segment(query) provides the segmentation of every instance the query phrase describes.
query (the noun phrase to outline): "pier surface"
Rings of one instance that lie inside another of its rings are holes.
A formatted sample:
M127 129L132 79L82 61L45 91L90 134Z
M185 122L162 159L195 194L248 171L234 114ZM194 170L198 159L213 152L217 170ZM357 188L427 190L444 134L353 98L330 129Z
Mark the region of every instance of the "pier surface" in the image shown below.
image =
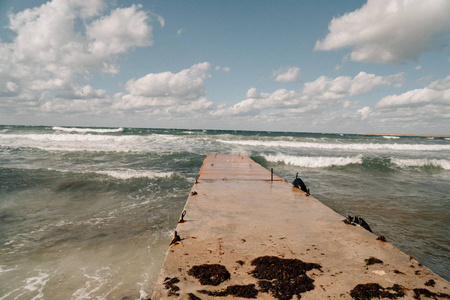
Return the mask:
M348 225L343 222L344 218L314 198L274 174L272 182L270 172L246 156L217 154L208 154L199 173L198 182L194 184L185 206L184 223L179 223L176 230L181 239L170 246L151 299L301 299L423 299L446 299L450 292L450 284L423 265L387 242L377 240L377 236L359 226Z

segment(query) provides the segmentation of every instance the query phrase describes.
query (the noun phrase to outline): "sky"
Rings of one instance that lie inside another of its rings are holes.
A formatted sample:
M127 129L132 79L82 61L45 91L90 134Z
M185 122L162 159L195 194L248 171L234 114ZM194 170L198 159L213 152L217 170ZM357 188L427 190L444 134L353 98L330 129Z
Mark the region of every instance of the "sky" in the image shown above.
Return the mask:
M193 0L189 1L159 0L151 1L107 0L0 0L0 125L32 125L247 130L306 132L359 133L450 134L450 0L350 0L342 1L308 0L231 0L223 1Z

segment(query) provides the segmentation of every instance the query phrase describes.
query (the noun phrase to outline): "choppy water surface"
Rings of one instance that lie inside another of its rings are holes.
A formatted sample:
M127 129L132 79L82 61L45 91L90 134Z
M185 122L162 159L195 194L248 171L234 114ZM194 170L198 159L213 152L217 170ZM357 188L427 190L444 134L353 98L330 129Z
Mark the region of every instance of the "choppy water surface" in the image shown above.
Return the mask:
M0 299L130 299L144 299L151 294L179 215L206 154L211 152L248 154L255 160L291 182L298 171L315 197L341 214L362 215L377 234L383 235L393 244L449 280L450 258L450 218L450 139L444 138L374 136L329 134L169 130L119 128L77 128L0 126Z

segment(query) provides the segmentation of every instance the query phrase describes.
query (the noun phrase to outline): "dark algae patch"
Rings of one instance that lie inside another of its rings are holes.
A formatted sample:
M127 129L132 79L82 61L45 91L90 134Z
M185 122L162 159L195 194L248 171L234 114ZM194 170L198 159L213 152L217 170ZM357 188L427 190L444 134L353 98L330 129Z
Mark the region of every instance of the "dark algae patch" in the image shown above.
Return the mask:
M425 286L429 286L434 287L436 282L432 279L428 280L425 284Z
M180 289L176 284L181 281L177 278L172 278L166 277L164 282L164 286L168 291L169 289L168 294L170 296L179 296L178 292Z
M273 256L264 256L254 259L251 263L255 268L250 274L255 278L260 279L258 283L261 292L269 293L278 300L290 300L295 294L300 299L302 293L315 289L314 280L310 278L306 275L306 271L314 269L321 269L321 265L314 263L306 263L297 259L284 259Z
M211 285L216 286L230 278L230 274L226 268L222 265L216 264L202 264L204 265L194 266L188 271L189 275L194 277L198 279L202 285Z
M225 290L219 291L211 291L201 290L197 292L201 293L206 294L210 296L223 297L228 296L232 296L244 298L257 298L258 290L256 289L254 284L250 284L248 285L235 285L227 287Z
M194 294L192 293L188 293L188 298L189 296L188 300L201 300L201 298L200 298Z
M372 265L378 263L383 264L383 261L374 257L370 257L370 258L364 260L367 266L368 265Z
M376 283L368 283L366 284L358 284L350 293L351 297L356 300L365 300L386 298L387 299L396 299L405 296L405 289L401 286L395 283L392 287L384 288L380 285Z
M422 296L433 299L450 299L450 295L443 293L436 293L432 292L427 289L421 288L415 288L417 289L413 289L414 293L414 299L415 299L419 300L423 298L420 296Z

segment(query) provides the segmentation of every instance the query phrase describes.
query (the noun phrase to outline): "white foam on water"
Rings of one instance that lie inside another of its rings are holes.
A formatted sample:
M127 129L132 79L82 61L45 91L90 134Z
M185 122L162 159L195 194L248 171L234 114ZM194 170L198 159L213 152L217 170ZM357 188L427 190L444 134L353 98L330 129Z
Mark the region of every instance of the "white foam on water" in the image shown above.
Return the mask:
M400 167L419 167L430 166L441 167L441 168L446 170L450 170L450 160L440 159L407 159L393 158L392 157L391 162L399 166Z
M335 166L343 166L351 164L362 164L362 155L342 157L327 157L319 156L315 157L307 156L293 156L281 154L277 154L275 155L262 155L266 160L272 162L281 162L287 164L304 167L313 168L321 168ZM402 168L411 167L416 167L431 166L440 167L446 170L450 170L450 161L443 159L411 159L391 158L392 163Z
M350 144L348 143L344 144L336 143L324 143L302 142L278 141L250 140L223 140L219 139L218 142L226 144L263 147L274 148L305 148L331 150L356 150L360 151L373 150L397 150L401 151L405 150L416 151L435 151L450 150L450 145L434 145L412 144L388 144L366 143L354 143Z
M0 296L0 300L8 299L6 298L8 297L19 290L20 289L16 289L12 291L3 295L4 296ZM16 299L17 299L17 297L13 298Z
M142 136L136 135L80 134L57 133L53 134L0 134L0 139L2 142L2 146L11 147L28 147L48 151L65 151L69 152L80 151L88 151L97 152L101 151L114 152L143 152L160 151L164 149L183 148L185 145L185 138L181 136L154 134Z
M62 227L70 225L74 225L74 223L70 221L67 221L61 220L59 221L54 224L53 225L53 226L58 227Z
M18 288L0 297L0 300L7 299L11 295L21 290L23 292L13 298L15 299L24 299L27 297L26 299L36 300L41 299L45 299L44 296L43 290L46 284L49 280L49 274L39 270L39 275L25 279L26 286ZM28 293L33 293L36 292L38 293L34 297L30 298L32 296Z
M146 170L120 169L102 170L98 170L86 169L85 167L82 169L75 169L77 168L69 169L64 169L48 168L46 170L59 172L64 173L73 173L71 172L86 174L100 174L109 176L118 179L124 180L138 178L147 178L151 179L158 178L164 178L173 176L176 172L161 172ZM31 169L30 167L26 169Z
M95 217L97 218L92 218L88 220L80 222L80 224L87 225L96 226L105 224L107 219L113 219L113 217L111 216L102 218Z
M4 246L7 246L12 244L16 241L13 240L11 240L6 242L5 241ZM0 272L1 270L1 265L0 267Z
M44 293L43 295L43 290L46 284L49 280L49 274L40 271L38 276L26 279L27 286L26 284L25 289L33 292L36 291L39 293L30 300L40 299L43 299Z
M12 268L8 269L4 269L5 266L1 265L0 266L0 275L8 272L13 271L17 269L17 267ZM3 244L6 245L6 244L7 243Z
M343 166L351 164L362 164L362 155L355 156L351 157L324 157L320 156L316 157L306 156L293 156L281 154L275 155L262 155L265 159L271 162L282 162L286 164L310 168L321 168L335 166Z
M388 139L400 139L400 137L398 136L383 136L383 138Z
M86 132L105 133L112 133L123 132L123 128L108 129L94 128L84 128L70 127L72 128L64 127L60 127L56 126L52 128L52 129L56 131L71 132L86 133Z
M96 271L94 275L90 275L86 273L85 269L83 267L84 275L87 279L85 283L85 287L80 288L72 294L73 298L77 300L88 299L92 299L95 294L95 299L102 300L107 299L107 295L111 292L111 290L107 292L102 295L98 295L97 292L103 288L104 286L108 284L108 279L106 278L112 274L109 273L110 269L109 267L104 267Z
M142 282L138 282L137 284L140 288L139 295L140 293L139 299L150 299L149 296L150 296L145 290L145 288L147 288L149 284L149 277L147 273L145 273L144 276L144 278Z
M169 177L175 174L173 173L175 172L159 172L147 171L135 170L125 169L123 170L117 170L97 171L96 173L107 175L111 177L113 177L117 179L124 179L122 180L137 178L148 178L153 179L151 178Z

